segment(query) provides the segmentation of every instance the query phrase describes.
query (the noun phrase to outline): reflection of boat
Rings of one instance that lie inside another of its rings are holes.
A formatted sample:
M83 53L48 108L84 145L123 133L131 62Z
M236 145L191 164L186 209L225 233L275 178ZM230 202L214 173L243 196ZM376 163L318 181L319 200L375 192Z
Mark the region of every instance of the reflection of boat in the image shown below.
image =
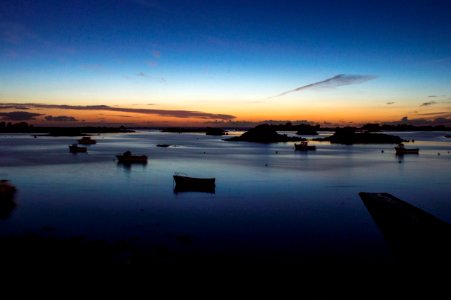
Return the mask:
M176 184L174 191L175 192L194 191L214 193L215 191L215 178L196 178L185 176L178 175L174 175L173 177Z
M7 180L0 180L0 196L12 196L16 191L16 187L13 185Z
M413 148L409 149L405 148L404 144L402 143L400 143L395 149L397 155L408 154L419 154L419 149L417 148Z
M135 163L139 163L146 164L148 159L146 155L139 155L141 156L134 155L129 151L127 151L122 154L124 155L118 155L116 156L119 162L122 163L126 164Z
M304 151L312 150L316 150L316 146L314 146L308 145L308 143L307 141L303 141L301 142L299 143L301 144L295 144L294 147L295 145L295 150Z
M85 136L78 140L79 145L80 144L87 145L96 144L96 140L91 139L89 136Z
M71 153L83 153L87 152L87 148L85 147L80 147L76 144L73 144L69 146L69 149Z
M410 263L427 263L434 262L439 263L450 262L449 252L451 249L449 241L451 237L451 225L422 210L387 193L359 193L359 195L386 240L400 260Z

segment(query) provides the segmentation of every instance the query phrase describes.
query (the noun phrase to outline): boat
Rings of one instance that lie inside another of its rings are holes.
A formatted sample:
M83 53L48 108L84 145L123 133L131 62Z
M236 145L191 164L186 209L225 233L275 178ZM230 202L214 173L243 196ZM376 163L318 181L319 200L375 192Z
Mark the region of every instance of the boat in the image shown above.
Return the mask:
M312 150L316 150L316 146L314 146L308 145L308 143L307 141L303 141L301 142L299 143L301 144L295 144L294 147L295 145L295 150L304 151Z
M157 144L157 147L163 147L164 148L169 147L172 145L168 144Z
M69 146L69 151L72 153L85 153L87 152L87 148L85 147L80 147L76 144L73 144Z
M396 148L395 146L396 155L411 154L419 154L419 149L417 148L409 148L411 149L405 148L405 147L403 143L400 143Z
M192 191L206 192L213 193L215 192L215 178L197 178L179 175L174 175L173 177L176 184L174 191L175 193L179 192Z
M359 195L372 218L399 260L406 263L410 264L414 263L418 265L425 264L442 265L451 262L449 254L451 250L451 245L449 242L451 235L451 225L445 221L441 220L427 212L388 193L371 193L361 192Z
M149 158L145 155L131 155L133 154L129 151L125 151L122 155L116 155L117 158L119 163L128 164L133 163L137 163L146 164L148 159Z
M78 140L78 144L87 145L96 144L96 140L92 139L88 136L86 136L82 137L82 138Z
M16 191L16 187L9 182L9 180L3 180L5 179L1 180L0 181L0 196L12 196Z

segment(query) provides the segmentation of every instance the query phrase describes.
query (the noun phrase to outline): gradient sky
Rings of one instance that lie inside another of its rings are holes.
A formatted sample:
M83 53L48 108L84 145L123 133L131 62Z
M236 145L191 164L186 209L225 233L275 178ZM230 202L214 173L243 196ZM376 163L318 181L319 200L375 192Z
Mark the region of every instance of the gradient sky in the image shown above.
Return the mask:
M17 121L21 119L37 123L65 124L112 123L148 125L173 125L215 123L239 124L244 121L283 120L306 120L319 123L330 122L339 124L409 120L413 122L451 123L451 1L220 1L123 0L91 1L5 0L0 2L0 119Z

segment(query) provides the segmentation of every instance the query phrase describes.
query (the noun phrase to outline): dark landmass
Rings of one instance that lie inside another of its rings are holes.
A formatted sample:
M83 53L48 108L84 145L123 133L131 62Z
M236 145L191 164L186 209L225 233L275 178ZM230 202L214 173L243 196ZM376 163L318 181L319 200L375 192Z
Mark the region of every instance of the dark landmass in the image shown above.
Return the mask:
M346 127L344 128L338 128L332 136L324 138L318 138L313 140L318 141L328 141L331 143L352 145L353 144L398 144L404 142L404 140L397 136L390 135L378 133L362 132L357 132L357 129L353 127Z
M429 263L433 262L441 264L445 262L451 262L451 258L449 255L451 248L451 243L449 243L451 236L451 225L418 208L387 193L359 193L360 197L390 246L401 261L411 263Z
M160 130L163 132L178 133L204 133L207 135L219 135L217 136L227 135L227 131L221 128L213 127L170 127L166 128Z
M296 125L292 125L292 122L288 122L284 124L265 124L271 128L276 131L296 131L297 136L298 135L318 135L317 131L322 130L328 130L329 128L325 129L321 129L319 125L300 124Z
M370 132L391 131L451 131L451 127L447 127L443 125L431 126L416 126L405 124L389 125L385 124L381 125L377 123L369 123L364 125L360 128L358 129Z
M299 141L303 141L307 139L299 137L289 137L284 134L278 134L273 125L260 125L256 127L249 130L238 137L234 137L229 139L225 139L225 141L243 141L261 143L275 143L280 142Z
M21 133L42 134L46 134L49 136L81 136L86 135L89 133L99 134L100 133L120 133L135 132L132 130L128 129L123 126L117 127L95 127L91 126L79 127L36 127L32 125L25 122L16 123L14 124L10 123L0 122L0 133Z
M227 133L224 129L218 128L216 128L208 127L206 131L206 135L211 135L218 136L227 135Z

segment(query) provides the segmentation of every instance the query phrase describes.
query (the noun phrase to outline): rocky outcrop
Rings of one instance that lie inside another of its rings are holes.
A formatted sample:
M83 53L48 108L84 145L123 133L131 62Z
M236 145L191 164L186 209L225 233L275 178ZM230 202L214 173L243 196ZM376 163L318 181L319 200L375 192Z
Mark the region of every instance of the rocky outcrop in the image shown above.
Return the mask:
M256 127L249 130L240 136L231 138L225 141L243 141L261 143L275 143L279 142L300 141L307 140L300 137L289 137L285 134L278 134L277 131L270 126L265 124L266 125L260 125Z

